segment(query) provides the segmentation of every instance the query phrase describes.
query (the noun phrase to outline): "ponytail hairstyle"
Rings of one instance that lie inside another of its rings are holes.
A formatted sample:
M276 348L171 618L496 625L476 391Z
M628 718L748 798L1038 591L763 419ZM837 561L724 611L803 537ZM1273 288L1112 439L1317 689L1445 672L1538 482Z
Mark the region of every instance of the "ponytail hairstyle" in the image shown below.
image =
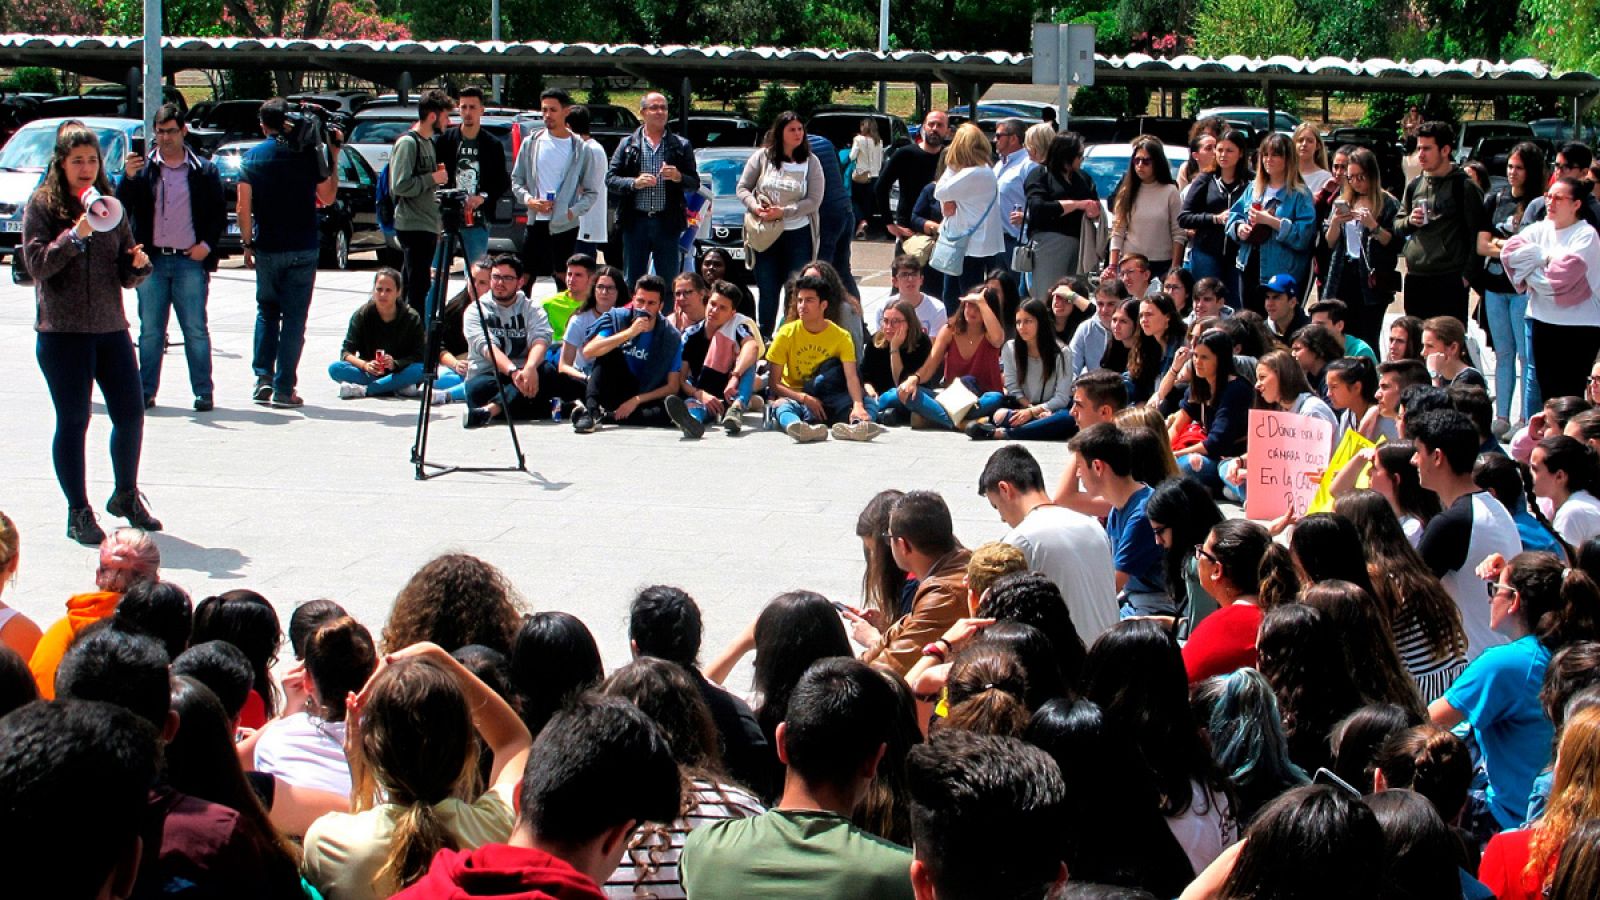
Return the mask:
M1578 433L1578 437L1586 443L1600 441L1600 410L1592 409L1586 406L1560 420L1551 422L1552 427L1557 425L1564 431L1570 424ZM1563 403L1585 403L1578 398L1565 397L1554 400L1550 404ZM1556 418L1547 411L1547 418Z
M1426 721L1425 717L1398 705L1386 703L1374 703L1359 708L1336 724L1330 738L1333 755L1331 769L1340 777L1353 786L1366 790L1373 786L1377 754L1382 745L1392 737Z
M345 697L350 693L358 693L376 669L377 659L375 643L368 629L352 617L344 616L323 624L306 639L304 665L313 686L317 717L327 722L344 722L346 711Z
M1443 511L1436 493L1425 489L1420 484L1418 470L1411 460L1414 450L1408 441L1386 443L1377 449L1378 463L1394 482L1394 495L1402 512L1414 516L1425 524Z
M386 803L397 808L387 857L371 885L380 896L390 895L420 880L439 849L461 849L434 806L450 798L468 800L477 794L479 747L466 698L452 674L426 659L411 658L390 664L372 680L350 754L353 781L352 800L357 813Z
M1553 651L1575 641L1600 639L1600 588L1582 569L1570 568L1555 555L1547 552L1525 552L1511 558L1505 580L1518 592L1520 613L1528 629L1545 646Z
M1021 737L1030 720L1030 712L1025 701L1028 691L1028 679L1024 669L1014 654L994 646L974 646L963 651L953 663L947 686L949 713L941 726L1006 737Z
M197 644L212 640L222 640L240 649L250 661L254 677L253 690L261 697L267 718L272 718L277 712L277 696L271 674L283 636L275 611L269 602L257 592L246 589L236 589L203 599L195 609L191 644Z
M1567 645L1553 655L1547 667L1539 696L1544 713L1553 725L1557 741L1564 726L1569 701L1580 692L1600 682L1600 642L1585 640Z
M1428 799L1447 823L1456 822L1465 806L1474 768L1468 748L1461 739L1449 731L1430 724L1421 724L1394 735L1381 744L1375 759L1377 771L1382 772L1387 788L1413 790Z
M135 528L119 528L110 533L99 546L99 561L95 577L97 586L103 591L122 593L137 582L155 580L161 561L159 548L149 533Z
M1384 621L1374 597L1370 591L1347 581L1332 579L1311 584L1302 594L1299 602L1320 610L1329 620L1345 651L1355 683L1365 701L1373 703L1390 703L1404 708L1420 722L1425 717L1426 705L1399 654L1389 625Z
M1260 672L1252 668L1243 668L1226 675L1206 679L1194 688L1197 714L1210 737L1213 756L1239 792L1241 801L1253 797L1259 801L1257 808L1234 809L1237 820L1248 823L1266 800L1288 788L1309 782L1308 774L1290 759L1278 705L1271 686Z
M882 617L881 628L886 630L900 618L902 590L907 583L907 573L895 562L888 537L889 516L896 501L904 496L904 492L892 488L877 493L862 510L857 519L855 534L863 543L865 566L862 581L862 599L865 606L879 611Z
M1600 782L1600 709L1591 708L1575 712L1563 728L1555 764L1554 779L1547 810L1533 827L1525 875L1543 879L1543 885L1549 888L1559 851L1578 824L1586 820L1600 817L1600 791L1595 788Z
M1299 589L1299 581L1288 549L1273 541L1268 531L1262 525L1242 519L1230 519L1217 524L1211 531L1213 544L1212 552L1224 574L1242 594L1256 596L1258 607L1265 611L1293 601Z
M349 615L343 607L331 599L321 598L306 602L296 607L290 615L287 632L292 652L297 660L303 660L305 656L305 648L312 634L324 625L334 620Z
M1562 473L1567 475L1565 486L1568 492L1574 493L1580 490L1592 491L1600 480L1600 463L1594 450L1585 442L1563 434L1549 435L1537 443L1536 447L1544 452L1544 466L1552 475Z

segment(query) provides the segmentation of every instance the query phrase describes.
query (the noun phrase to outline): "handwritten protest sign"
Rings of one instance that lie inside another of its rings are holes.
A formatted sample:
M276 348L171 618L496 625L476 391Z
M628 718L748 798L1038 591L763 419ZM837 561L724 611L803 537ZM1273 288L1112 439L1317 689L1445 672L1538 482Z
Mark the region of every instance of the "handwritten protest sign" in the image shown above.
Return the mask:
M1317 490L1319 483L1314 477L1328 467L1331 448L1331 426L1324 421L1306 416L1268 410L1251 410L1249 417L1246 514L1250 519L1269 520L1281 516L1292 507L1298 514L1304 514Z

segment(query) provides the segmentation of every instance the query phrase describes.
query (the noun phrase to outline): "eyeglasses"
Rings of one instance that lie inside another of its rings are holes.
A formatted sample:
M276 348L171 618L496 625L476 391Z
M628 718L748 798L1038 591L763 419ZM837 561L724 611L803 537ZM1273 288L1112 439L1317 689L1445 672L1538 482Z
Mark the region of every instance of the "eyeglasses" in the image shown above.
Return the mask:
M504 275L496 273L490 275L491 281L500 282L513 282L518 281L520 276L514 275Z
M1206 550L1202 544L1196 544L1194 547L1194 553L1198 558L1202 558L1213 564L1219 564L1219 560L1210 552Z
M1153 165L1153 158L1146 156L1135 156L1132 160L1133 166L1142 167Z
M1152 524L1152 533L1159 539L1163 533L1173 531L1170 526Z
M154 129L157 136L170 136L179 134L183 131L181 127L167 127L165 128L158 126Z
M668 105L663 103L658 103L656 104L649 104L642 107L643 110L648 111L665 111L669 109Z
M1600 385L1600 376L1589 376L1587 379L1587 383L1592 386Z
M1347 172L1347 178L1352 181L1366 181L1368 177L1364 171L1357 169L1349 169Z
M1520 593L1517 589L1510 585L1491 581L1485 583L1486 592L1488 599L1495 599L1502 590L1510 592L1514 597Z

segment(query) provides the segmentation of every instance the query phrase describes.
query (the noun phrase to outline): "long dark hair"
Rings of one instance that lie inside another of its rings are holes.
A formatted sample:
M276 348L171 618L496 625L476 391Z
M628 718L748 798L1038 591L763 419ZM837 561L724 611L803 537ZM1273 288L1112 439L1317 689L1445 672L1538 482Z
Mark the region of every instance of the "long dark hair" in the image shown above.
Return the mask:
M1149 778L1159 790L1159 811L1168 818L1185 814L1194 802L1194 783L1206 786L1217 800L1228 797L1231 787L1212 757L1189 705L1188 681L1181 654L1171 631L1154 621L1132 619L1120 623L1099 637L1089 651L1085 671L1084 695L1103 709L1110 723L1130 736L1137 750L1133 763L1139 767L1139 779Z
M1520 604L1519 613L1530 632L1545 646L1553 651L1575 641L1600 639L1600 589L1582 568L1570 568L1554 554L1546 552L1523 552L1511 559L1505 579L1518 593Z
M1159 336L1152 336L1164 347L1169 346L1176 342L1180 343L1185 339L1187 327L1172 298L1164 292L1140 297L1141 304L1148 303L1154 306L1168 321L1165 333Z
M895 672L877 669L895 697L895 707L885 753L865 797L858 805L851 818L856 827L904 847L911 844L911 808L906 758L913 747L923 742L923 733L918 721L917 699L903 678Z
M102 195L111 196L114 192L106 173L106 162L96 134L81 123L68 121L58 129L50 165L37 193L47 209L58 219L72 221L84 212L82 202L68 187L64 164L74 150L86 146L93 147L101 162L94 186Z
M1239 151L1238 160L1235 164L1231 180L1224 181L1222 177L1222 166L1219 162L1215 171L1215 176L1220 183L1236 184L1248 177L1250 169L1249 162L1249 138L1241 131L1234 129L1230 129L1223 132L1217 139L1218 144L1225 142L1233 144Z
M1194 546L1203 543L1210 530L1224 520L1224 516L1207 488L1195 479L1174 477L1157 485L1147 503L1146 516L1151 525L1158 523L1171 532L1171 546L1164 553L1164 575L1168 593L1181 608L1186 604L1186 567L1194 555Z
M1296 525L1290 543L1291 552L1298 561L1307 583L1312 585L1329 580L1342 580L1354 584L1371 595L1374 591L1367 567L1366 551L1356 527L1345 517L1332 513L1315 513L1305 517Z
M1153 179L1156 184L1170 185L1175 183L1170 165L1161 142L1150 136L1142 136L1132 141L1128 167L1118 185L1113 203L1114 220L1127 221L1135 205L1142 182L1138 176L1135 159L1141 150L1151 157Z
M862 540L865 565L862 581L862 599L865 606L879 610L882 615L881 627L886 630L900 617L901 593L907 582L906 573L895 561L887 534L890 513L896 501L905 495L903 491L888 489L878 493L869 501L858 516L855 531L856 536Z
M1461 843L1427 798L1409 790L1390 790L1373 794L1365 799L1382 829L1386 851L1383 883L1397 892L1392 896L1415 898L1455 898L1461 896Z
M1082 158L1084 150L1083 140L1078 134L1069 131L1058 133L1051 141L1045 160L1045 169L1064 183L1071 183L1074 165Z
M1189 384L1190 397L1195 403L1206 404L1218 400L1231 380L1238 377L1234 360L1234 341L1228 333L1218 328L1210 328L1200 335L1196 342L1197 348L1202 346L1212 353L1216 360L1214 379L1217 388L1214 397L1210 381L1200 377L1192 377Z
M1380 608L1393 633L1399 622L1408 619L1418 624L1430 650L1432 663L1465 655L1467 643L1459 608L1406 536L1393 509L1383 496L1372 490L1360 490L1337 498L1335 510L1354 524L1368 555L1368 567Z
M854 655L843 625L836 610L826 598L815 592L800 590L781 594L773 598L760 613L755 624L755 650L752 686L762 697L756 718L770 741L786 714L790 695L802 676L812 663L825 658Z
M1122 302L1119 311L1132 322L1133 333L1131 347L1126 345L1127 351L1125 371L1136 380L1142 380L1146 374L1146 366L1159 365L1162 349L1154 338L1144 334L1138 322L1139 314L1139 304L1145 298L1139 297L1130 297ZM1121 343L1114 338L1108 342L1108 356L1112 347Z
M1021 303L1017 314L1027 313L1037 321L1036 336L1033 349L1039 353L1042 375L1041 384L1047 384L1055 377L1060 345L1055 336L1053 324L1053 316L1048 306L1040 298L1029 298ZM1030 354L1027 349L1021 346L1020 337L1015 352L1018 384L1026 382Z
M1221 900L1342 900L1349 897L1379 897L1384 843L1376 818L1360 798L1328 785L1309 785L1289 790L1266 808L1248 830L1244 847L1218 895Z
M246 777L234 747L232 725L218 698L199 681L186 675L172 678L172 708L179 720L178 732L162 747L167 779L176 791L235 810L238 815L239 831L277 887L267 893L293 897L299 890L298 851L276 828Z
M763 147L769 163L776 168L786 162L805 163L810 155L809 141L803 139L790 157L785 156L783 141L783 133L789 123L800 121L804 128L804 123L796 112L787 110L778 115L769 131Z
M1416 517L1425 524L1443 511L1437 494L1421 487L1417 467L1412 463L1413 449L1405 442L1383 444L1377 449L1376 454L1380 465L1395 478L1395 496L1401 511Z
M1519 158L1524 169L1523 193L1519 195L1512 192L1508 182L1507 194L1515 198L1519 219L1532 200L1542 195L1547 181L1546 162L1543 152L1535 143L1524 141L1513 146L1507 158L1514 156Z
M536 737L553 716L579 694L598 685L604 674L597 646L591 633L581 620L565 612L547 611L528 616L515 636L509 657L510 679L517 695L516 706L531 735Z
M1329 738L1335 724L1363 703L1333 621L1314 607L1291 603L1267 611L1258 636L1259 669L1272 684L1282 713L1292 759L1308 772L1330 762Z
M276 694L270 672L276 661L283 634L273 607L262 595L247 589L237 589L206 598L195 608L191 645L213 640L224 640L242 650L250 662L254 676L254 689L263 702L266 716L272 718L277 710Z
M1397 650L1391 630L1381 613L1371 592L1348 581L1328 578L1312 585L1303 592L1300 602L1319 610L1331 621L1333 632L1339 636L1356 685L1367 702L1395 704L1415 715L1420 721L1425 712L1425 705Z

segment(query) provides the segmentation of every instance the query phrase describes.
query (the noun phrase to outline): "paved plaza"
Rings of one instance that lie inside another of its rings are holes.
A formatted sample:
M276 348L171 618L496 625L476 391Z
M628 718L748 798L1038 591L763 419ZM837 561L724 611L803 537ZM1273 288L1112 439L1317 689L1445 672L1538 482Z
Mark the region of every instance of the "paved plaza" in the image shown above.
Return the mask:
M452 474L419 483L410 462L418 401L367 399L341 402L325 368L336 358L350 313L366 299L373 267L319 274L300 374L304 409L279 411L250 403L250 353L255 313L253 273L230 259L213 278L210 305L217 406L211 413L193 413L181 347L167 352L158 406L147 414L141 485L166 530L159 535L164 575L200 598L233 588L255 588L275 604L284 620L295 605L322 596L338 601L377 633L399 588L422 563L443 551L468 551L503 569L521 592L527 611L561 609L581 617L594 632L608 669L627 661L626 608L636 588L659 582L682 586L705 609L707 657L746 626L768 598L782 591L807 587L844 602L858 603L863 554L853 527L870 496L885 488L937 490L950 502L958 535L969 547L999 537L1006 529L975 488L982 465L995 446L953 434L894 429L870 444L797 445L781 433L750 429L735 439L716 431L693 443L674 430L614 428L579 436L567 424L531 423L519 427L530 474ZM20 573L3 598L45 626L60 616L67 596L92 589L96 552L65 539L65 505L50 463L53 412L35 358L33 289L15 286L0 268L0 357L12 361L12 377L0 387L5 412L0 434L0 507L17 522L22 541ZM434 409L429 459L461 465L507 465L513 457L504 428L462 431L460 405ZM97 394L88 442L89 492L106 528L119 524L102 511L112 486L107 440L109 424ZM865 294L886 283L887 244L857 245ZM1051 483L1067 455L1063 444L1033 444ZM127 291L127 311L137 336L136 294Z

